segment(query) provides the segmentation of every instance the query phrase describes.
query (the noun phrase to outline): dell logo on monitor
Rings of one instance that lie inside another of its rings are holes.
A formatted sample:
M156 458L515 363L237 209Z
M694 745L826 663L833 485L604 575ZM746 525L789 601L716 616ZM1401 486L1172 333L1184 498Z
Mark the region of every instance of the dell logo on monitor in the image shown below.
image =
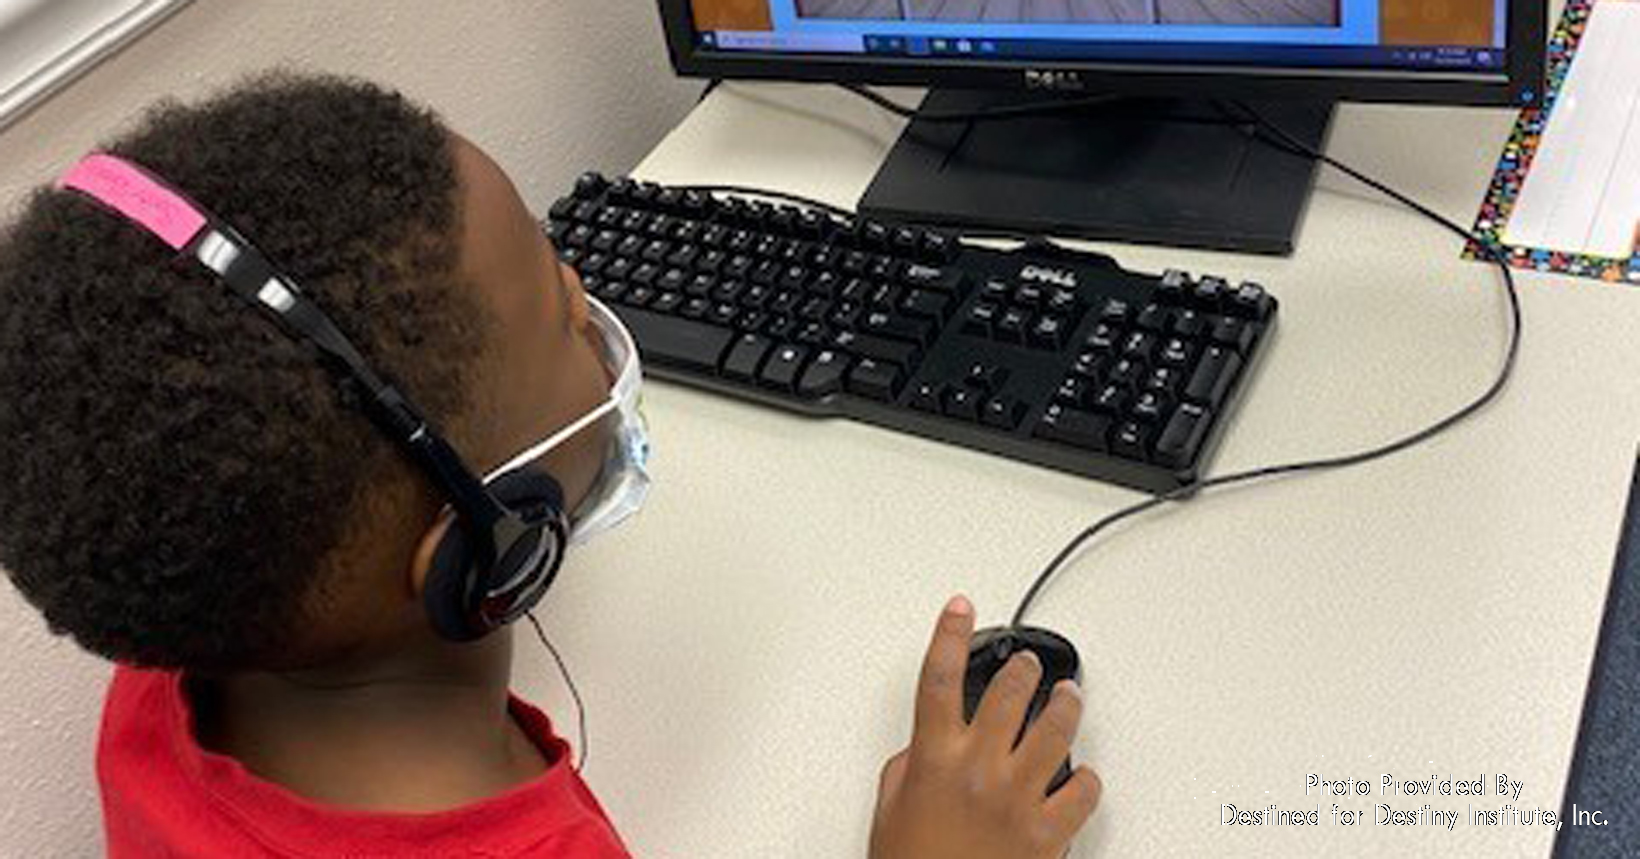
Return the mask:
M1064 91L1084 91L1085 85L1079 72L1055 70L1024 70L1026 89L1037 90Z

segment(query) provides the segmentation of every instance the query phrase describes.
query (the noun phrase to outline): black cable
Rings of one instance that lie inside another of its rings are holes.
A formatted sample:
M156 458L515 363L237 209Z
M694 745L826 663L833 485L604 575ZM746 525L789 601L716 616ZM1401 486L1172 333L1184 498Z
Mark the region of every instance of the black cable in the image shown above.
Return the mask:
M1186 500L1212 488L1298 473L1335 470L1371 462L1429 441L1488 406L1502 393L1513 374L1519 353L1523 325L1518 291L1506 255L1462 226L1396 190L1340 162L1282 130L1244 103L1236 106L1248 115L1254 136L1277 150L1323 163L1405 205L1473 244L1501 270L1510 311L1510 338L1505 360L1494 382L1474 401L1434 424L1390 443L1352 454L1265 467L1199 481L1118 511L1092 524L1071 540L1036 578L1017 607L1010 624L1019 627L1037 597L1070 558L1098 534L1117 523L1167 503Z
M926 112L897 103L861 84L839 83L839 87L871 102L889 112L905 118L927 123L947 123L954 124L1049 115L1109 104L1120 99L1112 94L1032 104L1003 106L968 112Z
M578 719L579 753L575 766L576 773L583 772L590 755L589 736L587 726L587 715L581 694L565 662L559 652L545 634L542 626L532 611L525 614L534 629L540 642L548 651L555 662L575 703Z
M697 99L697 105L705 101L717 88L723 84L723 79L719 78L711 78L703 88Z

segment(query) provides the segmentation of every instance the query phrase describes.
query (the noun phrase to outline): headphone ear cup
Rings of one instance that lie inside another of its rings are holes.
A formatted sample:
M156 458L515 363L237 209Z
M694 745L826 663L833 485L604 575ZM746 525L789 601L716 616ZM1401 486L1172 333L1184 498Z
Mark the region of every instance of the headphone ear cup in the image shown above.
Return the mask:
M473 641L483 636L487 630L474 628L468 609L468 592L475 574L470 540L463 522L458 518L446 531L435 552L424 586L424 605L433 628L444 639L457 642Z
M495 584L510 577L511 571L475 570L473 544L465 522L458 519L447 530L435 552L424 588L424 606L434 630L443 638L457 642L474 641L492 630L478 623L476 602ZM541 539L560 541L551 551L554 560L537 574L547 576L547 580L519 590L529 602L519 610L531 609L550 586L564 548L562 534L550 525L554 519L563 520L563 492L556 480L541 472L522 470L502 476L488 487L496 500L528 522L542 525Z
M545 473L528 469L506 473L489 486L493 495L509 509L520 513L527 522L541 521L550 516L563 514L563 490L555 479Z

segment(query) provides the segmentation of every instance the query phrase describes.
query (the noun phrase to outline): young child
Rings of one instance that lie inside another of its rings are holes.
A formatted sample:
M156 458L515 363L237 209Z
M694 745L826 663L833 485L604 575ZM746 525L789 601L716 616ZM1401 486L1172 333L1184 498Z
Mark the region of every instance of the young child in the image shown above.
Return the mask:
M477 148L395 93L347 79L269 75L194 107L169 104L35 194L0 243L0 564L55 631L120 664L108 694L97 760L110 856L616 857L628 854L545 717L508 693L512 623L542 598L567 548L612 525L642 502L644 439L635 407L639 373L629 335L560 262L503 171ZM942 614L923 669L912 745L885 768L871 850L874 859L1057 859L1098 802L1099 781L1085 768L1051 797L1043 793L1075 735L1081 702L1066 683L1018 747L1013 744L1040 667L1022 655L998 675L971 726L961 716L961 686L974 610L959 597Z

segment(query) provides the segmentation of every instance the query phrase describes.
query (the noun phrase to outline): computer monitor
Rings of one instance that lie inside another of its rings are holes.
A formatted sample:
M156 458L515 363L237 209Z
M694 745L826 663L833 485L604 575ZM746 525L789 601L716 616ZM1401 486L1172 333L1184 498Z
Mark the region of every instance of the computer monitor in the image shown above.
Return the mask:
M1531 106L1542 96L1547 5L1543 0L659 0L674 67L685 76L922 85L933 88L922 106L924 116L985 113L988 107L1063 99L1064 112L968 122L913 121L859 205L863 212L978 229L1068 235L1279 253L1288 252L1314 177L1314 164L1254 140L1236 107L1245 104L1308 145L1323 146L1335 101L1354 100ZM1089 95L1123 96L1095 106Z

